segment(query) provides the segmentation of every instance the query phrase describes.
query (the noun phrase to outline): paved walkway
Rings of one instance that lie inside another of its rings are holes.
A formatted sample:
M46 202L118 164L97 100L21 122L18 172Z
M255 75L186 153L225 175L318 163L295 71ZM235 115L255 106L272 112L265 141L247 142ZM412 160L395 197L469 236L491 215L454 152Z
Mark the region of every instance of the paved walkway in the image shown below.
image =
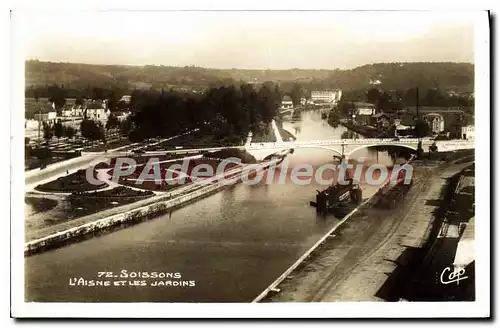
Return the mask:
M97 153L92 153L84 155L64 161L52 164L42 170L38 169L25 172L25 192L32 192L37 185L46 183L65 175L73 173L79 170L84 169L93 164L96 164L105 160L110 156L117 152L116 156L120 156L119 152L126 148L133 147L139 143L120 147L108 150L106 157L102 156L105 154ZM182 136L182 135L172 137L163 139L153 144L154 145Z
M358 215L352 218L336 236L328 239L319 252L299 270L291 273L292 277L278 287L282 290L269 300L273 301L381 301L379 291L390 275L398 266L396 261L402 261L401 255L414 247L421 247L426 240L436 207L433 201L440 199L442 189L446 183L445 178L456 173L469 164L462 164L439 170L429 170L416 181L406 196L403 203L393 211L381 210L373 208L364 210Z
M274 119L273 119L271 123L272 127L273 130L276 138L276 143L283 143L283 140L279 130Z
M170 198L176 197L193 191L203 187L221 178L220 176L214 176L214 177L201 181L198 183L192 183L177 187L167 192L160 194L132 203L112 208L85 216L64 222L62 222L46 227L26 232L26 241L30 241L44 237L49 235L85 224L113 215L131 210ZM225 176L229 178L240 172L244 167L238 166L224 173ZM33 228L37 228L34 224Z

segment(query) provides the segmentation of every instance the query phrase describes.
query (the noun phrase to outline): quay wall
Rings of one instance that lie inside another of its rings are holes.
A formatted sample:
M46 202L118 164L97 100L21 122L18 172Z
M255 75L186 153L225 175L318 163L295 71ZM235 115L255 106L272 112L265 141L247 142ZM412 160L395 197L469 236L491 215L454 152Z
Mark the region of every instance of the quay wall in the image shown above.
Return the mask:
M207 185L193 191L188 192L169 199L167 194L159 196L157 202L126 211L75 227L46 236L26 243L24 249L24 254L29 255L76 242L80 240L115 227L132 225L148 219L153 218L199 198L206 197L223 189L224 188L241 182L241 172L245 171L245 167L233 174L231 178L226 178L221 181L213 181ZM272 162L262 163L262 168L267 168Z

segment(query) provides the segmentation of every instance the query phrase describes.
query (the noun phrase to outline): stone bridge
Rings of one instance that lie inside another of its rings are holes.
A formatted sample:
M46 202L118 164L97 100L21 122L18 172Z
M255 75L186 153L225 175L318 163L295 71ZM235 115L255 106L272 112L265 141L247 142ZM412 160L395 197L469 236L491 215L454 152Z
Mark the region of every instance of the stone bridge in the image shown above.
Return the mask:
M419 139L417 138L404 138L397 140L391 138L386 139L342 139L324 140L302 141L267 143L250 143L244 148L259 160L277 152L291 149L310 148L324 149L332 151L335 155L347 158L360 149L378 146L396 146L408 148L417 151L419 141L422 141L422 149L429 152L429 147L435 142L438 152L442 152L453 151L463 149L471 149L475 148L474 141L466 140L450 140L438 141L428 138Z
M391 139L338 139L328 140L296 141L290 142L282 141L280 136L277 142L259 143L250 143L240 146L225 146L201 148L192 148L171 150L155 151L148 151L144 154L151 156L163 155L171 153L182 154L198 154L201 152L217 151L230 148L245 149L259 161L273 154L286 154L290 149L310 148L323 149L331 151L336 156L343 156L347 158L360 149L378 146L398 146L408 148L416 151L418 147L419 139L415 138L403 138L399 140ZM428 138L421 139L423 151L429 151L429 147L436 142L437 152L444 152L465 149L475 149L474 141L468 140L452 140L438 141ZM99 156L109 157L126 156L131 155L131 152L115 152L113 153L103 153Z

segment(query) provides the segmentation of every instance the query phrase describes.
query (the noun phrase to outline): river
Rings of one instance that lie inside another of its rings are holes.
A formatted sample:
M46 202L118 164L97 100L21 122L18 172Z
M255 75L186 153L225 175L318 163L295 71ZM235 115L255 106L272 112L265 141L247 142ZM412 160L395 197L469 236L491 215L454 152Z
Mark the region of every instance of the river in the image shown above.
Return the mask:
M162 302L247 302L252 300L294 262L339 220L333 216L319 217L309 203L315 197L316 189L325 188L314 184L303 186L288 183L282 184L237 185L152 220L124 229L62 248L25 258L25 295L27 301ZM177 273L182 277L175 279L162 279L173 281L186 281L186 286L150 286L153 279L131 279L145 282L146 286L70 286L69 279L82 277L87 280L120 280L121 269L130 272L154 272ZM297 140L338 139L347 129L341 126L334 128L322 120L319 112L302 112L301 118L295 121L284 121L283 127L297 136ZM320 164L332 162L332 152L320 149L299 149L289 156L290 167L298 163ZM373 155L365 150L354 156L367 158ZM111 272L112 278L98 277L99 272ZM364 186L364 197L373 192L374 188Z

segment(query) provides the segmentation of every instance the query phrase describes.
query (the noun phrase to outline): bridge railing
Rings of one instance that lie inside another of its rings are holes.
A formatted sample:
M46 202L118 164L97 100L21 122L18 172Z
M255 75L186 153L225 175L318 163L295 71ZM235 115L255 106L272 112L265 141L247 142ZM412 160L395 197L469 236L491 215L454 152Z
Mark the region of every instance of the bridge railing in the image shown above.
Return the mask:
M276 143L254 143L250 145L249 149L265 149L274 148L279 149L299 147L316 146L350 145L399 145L397 144L406 145L411 144L415 145L422 141L423 146L427 146L435 142L437 146L445 147L457 145L462 146L469 146L466 148L474 147L474 142L470 140L448 140L438 141L428 138L424 139L412 138L407 138L400 140L386 138L384 139L344 139L322 140L300 141L287 141L280 144Z

